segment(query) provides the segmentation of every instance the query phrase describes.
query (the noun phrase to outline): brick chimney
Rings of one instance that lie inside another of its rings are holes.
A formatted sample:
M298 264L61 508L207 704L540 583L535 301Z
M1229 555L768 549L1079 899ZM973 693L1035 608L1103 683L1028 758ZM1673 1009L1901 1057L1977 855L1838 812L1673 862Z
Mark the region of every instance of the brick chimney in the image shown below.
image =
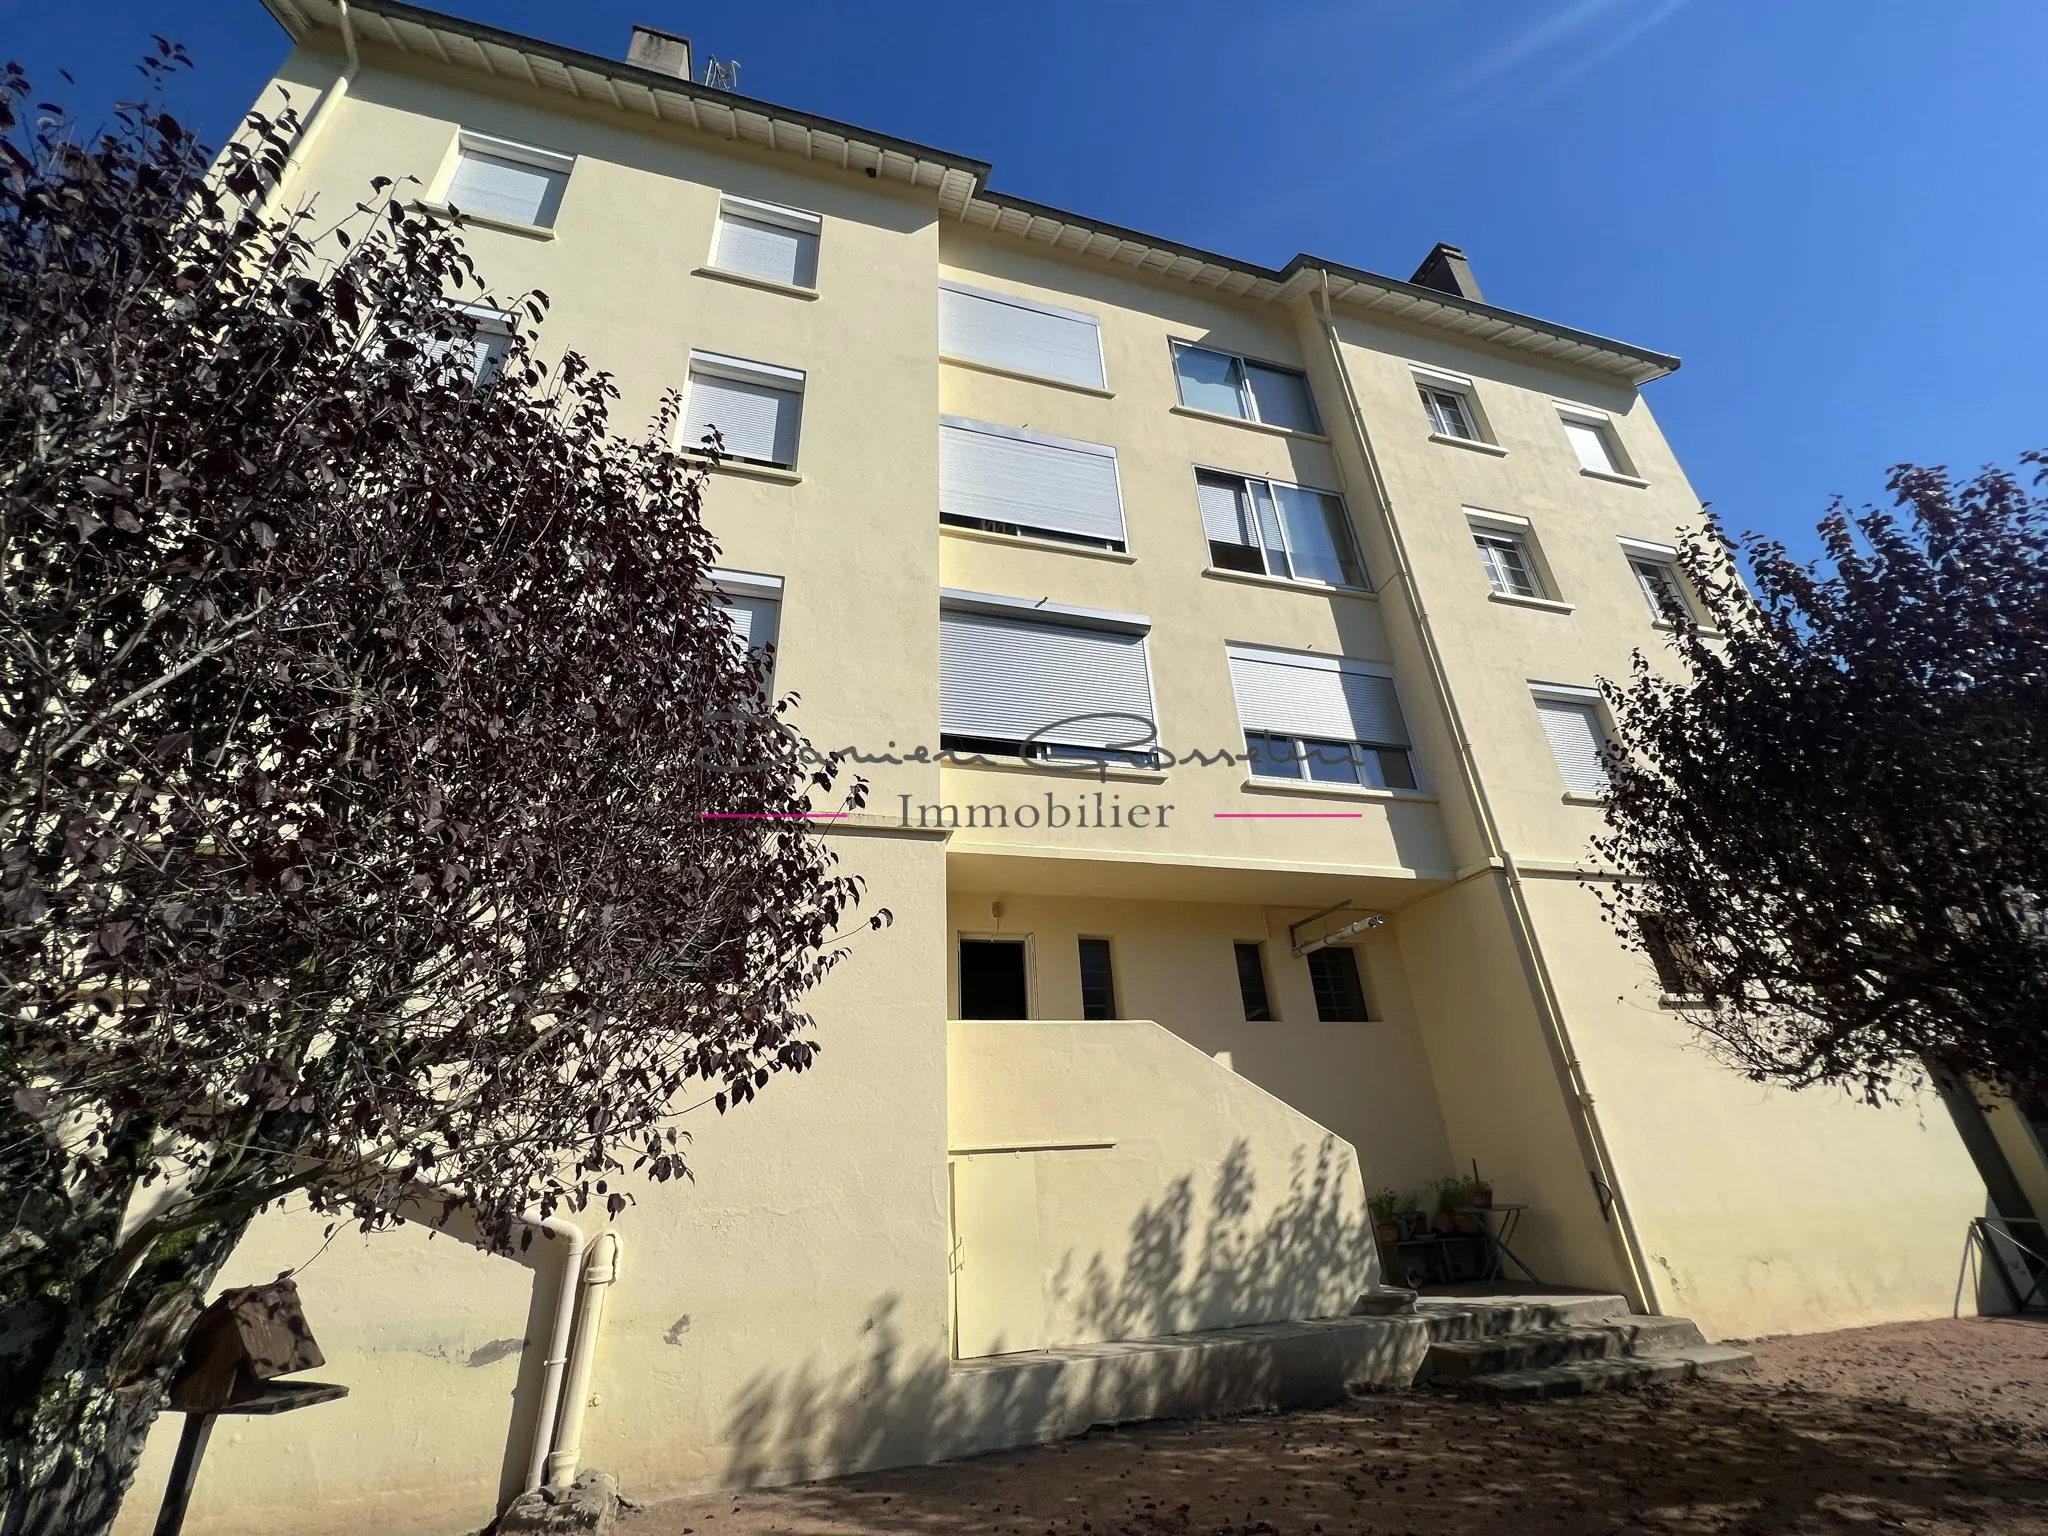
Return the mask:
M641 24L633 24L626 62L687 81L691 79L691 45L687 38Z
M1477 302L1484 301L1462 249L1439 241L1408 281L1414 284L1433 288Z

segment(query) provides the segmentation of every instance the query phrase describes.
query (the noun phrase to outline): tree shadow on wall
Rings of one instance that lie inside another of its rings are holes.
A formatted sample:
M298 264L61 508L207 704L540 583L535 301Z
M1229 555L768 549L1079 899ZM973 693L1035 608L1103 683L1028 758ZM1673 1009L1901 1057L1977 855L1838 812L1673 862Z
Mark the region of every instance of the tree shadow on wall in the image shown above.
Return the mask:
M1174 1338L1162 1347L1054 1349L955 1363L942 1336L904 1337L897 1295L881 1297L865 1323L859 1357L837 1365L818 1361L758 1373L736 1393L724 1426L726 1486L755 1487L867 1469L914 1464L1062 1438L1094 1424L1300 1402L1331 1376L1317 1350L1335 1350L1327 1330L1280 1330L1287 1337L1193 1332L1248 1323L1346 1313L1367 1279L1370 1232L1356 1196L1346 1200L1344 1162L1332 1137L1312 1157L1305 1149L1293 1159L1285 1197L1259 1221L1250 1148L1239 1139L1224 1158L1206 1202L1198 1198L1192 1175L1178 1178L1134 1216L1120 1265L1099 1252L1082 1261L1069 1253L1046 1282L1047 1308L1065 1337L1119 1340ZM1389 1332L1387 1361L1371 1360L1352 1342L1361 1369L1384 1367L1413 1345Z

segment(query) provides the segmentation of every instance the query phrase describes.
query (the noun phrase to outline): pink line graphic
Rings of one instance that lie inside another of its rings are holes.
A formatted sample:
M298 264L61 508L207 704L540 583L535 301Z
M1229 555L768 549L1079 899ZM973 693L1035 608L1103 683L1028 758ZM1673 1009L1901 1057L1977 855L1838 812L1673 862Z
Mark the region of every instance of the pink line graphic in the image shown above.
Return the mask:
M1212 813L1213 819L1356 819L1362 816L1360 812L1290 813L1273 812L1269 813Z
M841 819L851 814L840 812L784 812L728 813L700 811L700 819Z

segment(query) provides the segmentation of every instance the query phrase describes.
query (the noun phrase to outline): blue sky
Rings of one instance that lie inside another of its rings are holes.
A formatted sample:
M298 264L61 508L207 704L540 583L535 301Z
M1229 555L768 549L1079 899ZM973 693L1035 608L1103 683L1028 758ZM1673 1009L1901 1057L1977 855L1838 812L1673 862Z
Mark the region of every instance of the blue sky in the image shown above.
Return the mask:
M1685 368L1647 393L1695 484L1736 526L1778 533L1803 548L1832 494L1876 498L1887 466L1908 459L1970 470L2048 444L2048 175L2040 83L2048 74L2048 7L2039 0L1269 0L1253 8L1207 0L982 0L973 3L693 0L446 0L447 9L614 56L635 19L689 34L704 53L740 59L742 91L992 161L997 188L1271 265L1301 250L1404 277L1438 238L1463 245L1490 301L1682 355ZM0 0L0 52L22 60L49 91L61 66L78 77L64 95L90 120L133 81L130 65L156 30L184 40L199 66L173 99L217 143L284 53L284 37L255 0L99 0L91 6Z

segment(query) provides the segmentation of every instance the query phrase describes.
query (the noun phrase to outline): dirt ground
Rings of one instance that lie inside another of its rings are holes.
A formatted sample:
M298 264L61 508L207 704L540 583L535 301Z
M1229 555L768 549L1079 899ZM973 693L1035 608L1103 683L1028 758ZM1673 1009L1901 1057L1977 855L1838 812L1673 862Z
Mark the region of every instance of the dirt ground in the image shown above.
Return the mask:
M622 1519L618 1536L955 1536L1577 1536L1608 1532L1755 1533L1913 1532L1917 1536L2048 1536L2048 1322L1974 1318L1754 1341L1753 1373L1646 1392L1507 1407L1424 1391L1367 1398L1333 1410L1100 1431L1055 1446L776 1490L657 1505Z

